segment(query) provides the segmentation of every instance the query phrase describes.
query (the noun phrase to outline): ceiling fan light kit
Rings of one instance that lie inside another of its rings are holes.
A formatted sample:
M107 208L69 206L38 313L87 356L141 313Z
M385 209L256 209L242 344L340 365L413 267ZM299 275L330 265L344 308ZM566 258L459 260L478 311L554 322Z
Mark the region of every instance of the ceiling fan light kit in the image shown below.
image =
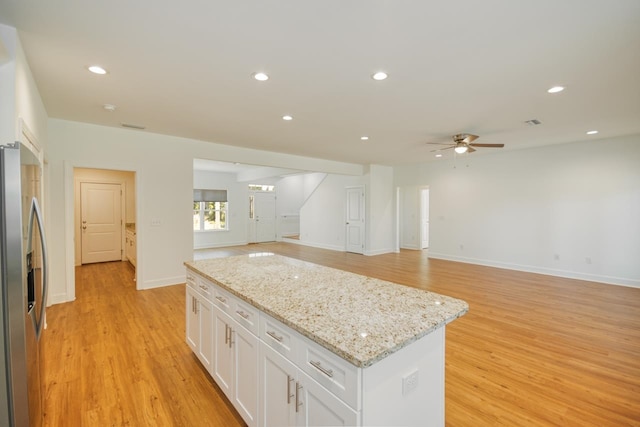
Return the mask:
M453 148L457 154L471 153L477 150L473 147L490 148L503 148L505 144L492 144L474 143L474 141L479 138L479 136L471 134L461 134L457 134L452 136L453 142L452 144L448 143L446 144L431 142L427 144L444 145L448 145L448 147L434 150L431 151L440 151L449 149Z

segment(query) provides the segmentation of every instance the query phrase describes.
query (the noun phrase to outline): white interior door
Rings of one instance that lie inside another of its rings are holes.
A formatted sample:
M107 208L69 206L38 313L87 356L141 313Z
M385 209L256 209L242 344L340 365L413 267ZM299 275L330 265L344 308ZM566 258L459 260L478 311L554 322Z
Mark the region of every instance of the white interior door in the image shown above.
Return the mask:
M365 200L364 187L350 187L346 189L346 250L349 252L364 254L365 234Z
M255 217L256 235L256 242L271 242L276 240L276 206L275 193L271 192L256 192L254 196Z
M82 264L122 260L122 197L120 184L87 183L81 182L81 240Z
M420 189L420 198L421 202L420 207L420 212L421 248L425 249L429 247L429 189Z

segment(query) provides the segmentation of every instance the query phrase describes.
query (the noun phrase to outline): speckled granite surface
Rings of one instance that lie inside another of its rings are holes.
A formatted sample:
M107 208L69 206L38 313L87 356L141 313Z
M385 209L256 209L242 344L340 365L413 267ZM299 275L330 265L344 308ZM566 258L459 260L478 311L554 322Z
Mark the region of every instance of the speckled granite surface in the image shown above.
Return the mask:
M327 267L268 253L186 262L186 266L328 349L358 367L367 367L425 335L465 314L468 310L468 304L461 300Z

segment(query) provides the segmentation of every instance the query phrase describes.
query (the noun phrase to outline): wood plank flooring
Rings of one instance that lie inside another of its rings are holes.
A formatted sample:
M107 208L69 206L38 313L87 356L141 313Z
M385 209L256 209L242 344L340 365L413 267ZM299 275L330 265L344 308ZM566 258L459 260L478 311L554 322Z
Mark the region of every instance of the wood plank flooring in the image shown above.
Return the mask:
M446 426L640 426L640 289L573 280L438 260L428 260L426 252L412 251L369 257L308 247L287 243L269 243L196 252L196 257L217 257L256 252L272 252L464 299L471 305L469 313L447 326L446 357ZM132 269L126 262L87 265L76 269L76 301L49 307L47 328L45 335L46 426L240 426L245 425L184 342L184 285L136 292Z

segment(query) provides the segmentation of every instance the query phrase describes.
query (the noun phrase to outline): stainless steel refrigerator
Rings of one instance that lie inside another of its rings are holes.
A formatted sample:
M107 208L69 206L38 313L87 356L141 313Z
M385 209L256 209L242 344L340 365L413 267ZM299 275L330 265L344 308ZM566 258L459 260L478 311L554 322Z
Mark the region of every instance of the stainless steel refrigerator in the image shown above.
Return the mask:
M40 159L23 144L0 145L0 270L1 284L0 307L0 412L0 427L41 426L43 419L43 389L41 365L41 336L44 329L47 292L47 258L42 216L39 205L42 189L42 169Z

